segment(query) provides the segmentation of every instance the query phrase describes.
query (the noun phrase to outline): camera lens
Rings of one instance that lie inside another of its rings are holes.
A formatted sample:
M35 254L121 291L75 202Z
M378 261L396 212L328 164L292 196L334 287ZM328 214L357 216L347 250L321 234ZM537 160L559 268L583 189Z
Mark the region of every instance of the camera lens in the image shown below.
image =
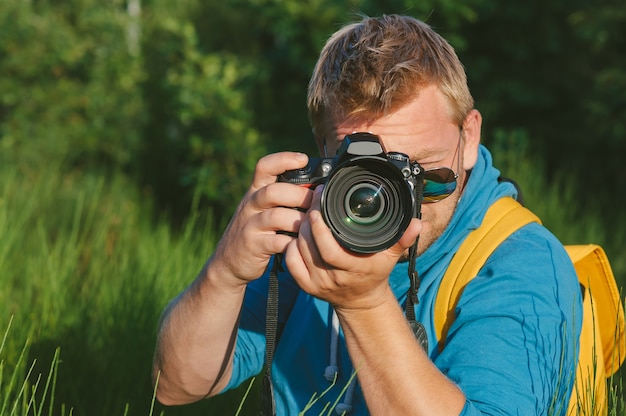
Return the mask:
M381 187L371 183L362 183L356 185L349 190L345 198L346 210L349 218L358 224L369 224L374 223L379 220L385 209L385 199L380 194L382 191Z
M400 170L385 159L376 157L352 159L334 170L325 186L321 202L322 213L327 224L340 244L353 251L363 253L371 253L385 250L397 242L413 217L414 199L412 191Z

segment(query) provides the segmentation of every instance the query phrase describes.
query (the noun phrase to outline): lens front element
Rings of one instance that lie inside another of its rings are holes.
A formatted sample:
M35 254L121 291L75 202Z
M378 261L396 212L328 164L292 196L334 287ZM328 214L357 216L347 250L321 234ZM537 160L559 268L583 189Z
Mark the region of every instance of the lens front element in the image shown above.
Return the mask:
M397 242L404 232L413 216L414 206L414 197L411 188L398 168L381 158L370 158L354 159L345 165L338 167L329 178L324 188L321 201L322 213L327 224L337 240L345 247L353 251L363 253L371 253L385 250Z
M346 220L351 220L358 224L371 224L376 222L383 214L385 209L386 199L381 194L385 190L380 186L373 183L359 183L349 190L345 198L346 210L348 217Z

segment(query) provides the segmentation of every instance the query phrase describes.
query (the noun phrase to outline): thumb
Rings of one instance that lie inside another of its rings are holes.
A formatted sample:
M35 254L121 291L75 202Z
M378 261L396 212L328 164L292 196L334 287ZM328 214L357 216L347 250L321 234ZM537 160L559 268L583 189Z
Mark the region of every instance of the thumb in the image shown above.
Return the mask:
M411 221L398 242L393 246L389 250L390 254L399 257L409 248L413 245L415 241L421 232L422 228L422 223L419 219L415 218L411 220Z

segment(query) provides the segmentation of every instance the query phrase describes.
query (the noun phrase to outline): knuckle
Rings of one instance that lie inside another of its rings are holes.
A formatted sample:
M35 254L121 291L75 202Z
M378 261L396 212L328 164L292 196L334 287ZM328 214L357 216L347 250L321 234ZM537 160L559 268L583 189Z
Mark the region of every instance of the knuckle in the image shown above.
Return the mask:
M263 211L262 211L260 215L262 223L267 225L270 226L276 223L277 218L279 217L276 209L267 209Z
M266 200L271 201L277 201L279 198L281 193L279 188L280 188L277 183L272 183L262 188L263 196Z
M253 205L256 210L267 209L273 205L273 200L271 188L271 185L265 185L255 190L251 197L252 201L254 205Z
M256 171L265 171L270 164L272 156L273 155L267 155L262 157L257 161L256 166Z
M333 244L319 244L319 251L320 255L323 260L329 267L336 268L341 268L341 261L345 260L345 256L343 248L339 248L339 246L333 242Z
M277 235L272 238L270 243L270 247L269 247L272 253L280 253L285 251L287 245L291 238L285 235Z

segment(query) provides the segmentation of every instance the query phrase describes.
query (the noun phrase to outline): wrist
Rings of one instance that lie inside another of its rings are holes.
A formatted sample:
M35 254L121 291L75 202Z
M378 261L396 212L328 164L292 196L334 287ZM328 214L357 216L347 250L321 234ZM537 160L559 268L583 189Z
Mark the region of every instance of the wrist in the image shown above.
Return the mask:
M207 285L210 287L237 293L245 291L248 281L237 276L228 265L221 261L216 256L211 256L205 265L201 274L202 278L201 280L205 282L203 286Z
M366 296L356 297L348 301L341 300L332 305L338 315L368 316L372 313L376 313L391 308L397 308L398 304L396 299L388 284L371 291Z

